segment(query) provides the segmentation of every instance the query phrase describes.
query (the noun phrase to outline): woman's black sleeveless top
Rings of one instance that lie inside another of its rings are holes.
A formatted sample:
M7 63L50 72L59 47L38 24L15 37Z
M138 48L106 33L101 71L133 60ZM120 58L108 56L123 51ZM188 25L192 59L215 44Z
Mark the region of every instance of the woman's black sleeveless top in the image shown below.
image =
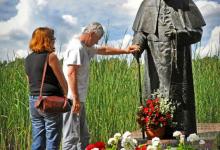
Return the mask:
M37 53L33 52L26 57L25 62L25 70L27 75L29 79L29 83L30 95L33 96L39 96L42 77L43 74L44 64L46 60L46 58L48 54L47 52ZM47 68L44 83L42 93L43 96L50 96L54 95L59 96L63 96L62 88L61 87L52 69L47 62Z

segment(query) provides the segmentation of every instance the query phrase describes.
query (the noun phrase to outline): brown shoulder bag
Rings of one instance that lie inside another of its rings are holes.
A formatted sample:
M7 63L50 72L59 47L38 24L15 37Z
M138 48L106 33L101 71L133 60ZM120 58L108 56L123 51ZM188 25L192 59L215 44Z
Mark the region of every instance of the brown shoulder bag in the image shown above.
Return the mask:
M47 55L46 61L45 61L43 73L42 78L40 90L40 94L38 99L35 103L35 108L39 109L43 112L50 113L62 113L70 111L71 109L70 103L69 103L67 98L66 97L56 96L42 96L42 91L45 77L47 66L48 59L49 55Z

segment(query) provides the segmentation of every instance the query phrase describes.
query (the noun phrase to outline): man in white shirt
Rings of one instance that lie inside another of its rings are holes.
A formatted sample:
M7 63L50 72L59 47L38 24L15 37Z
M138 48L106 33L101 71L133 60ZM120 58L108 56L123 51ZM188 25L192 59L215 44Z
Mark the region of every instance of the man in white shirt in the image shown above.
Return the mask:
M68 93L67 97L73 101L72 110L69 112L63 114L63 141L62 146L63 150L84 150L89 143L89 134L86 119L85 104L88 85L89 71L89 67L90 61L94 56L96 54L104 55L108 55L127 54L135 52L139 50L139 46L135 45L130 46L126 49L122 49L114 48L106 46L95 46L101 38L103 36L104 32L102 25L97 22L95 22L88 25L80 36L79 39L75 39L74 44L68 48L66 52L64 57L63 68L64 75L68 82Z

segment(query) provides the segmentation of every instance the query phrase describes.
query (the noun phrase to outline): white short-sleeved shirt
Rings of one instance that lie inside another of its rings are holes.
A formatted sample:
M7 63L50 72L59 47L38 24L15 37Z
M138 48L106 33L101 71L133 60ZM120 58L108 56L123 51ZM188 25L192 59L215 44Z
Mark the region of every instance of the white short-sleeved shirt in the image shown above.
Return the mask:
M77 75L77 81L78 91L80 102L85 102L87 93L89 76L89 69L90 61L94 56L97 52L97 47L99 46L88 47L84 45L86 44L81 43L79 39L75 39L71 41L71 42L68 46L66 51L64 55L63 68L64 75L67 80L67 71L68 65L79 65L79 67ZM72 94L70 89L69 87L67 97L71 99L73 99Z

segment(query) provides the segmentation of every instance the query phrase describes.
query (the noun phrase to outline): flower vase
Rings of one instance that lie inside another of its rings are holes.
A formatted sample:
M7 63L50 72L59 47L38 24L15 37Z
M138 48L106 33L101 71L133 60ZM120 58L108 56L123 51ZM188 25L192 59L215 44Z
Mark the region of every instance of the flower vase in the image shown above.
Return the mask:
M152 138L157 137L162 138L164 136L165 132L165 127L161 127L159 128L155 128L157 129L151 128L146 128L146 131L145 131L147 135L147 139L151 140Z

